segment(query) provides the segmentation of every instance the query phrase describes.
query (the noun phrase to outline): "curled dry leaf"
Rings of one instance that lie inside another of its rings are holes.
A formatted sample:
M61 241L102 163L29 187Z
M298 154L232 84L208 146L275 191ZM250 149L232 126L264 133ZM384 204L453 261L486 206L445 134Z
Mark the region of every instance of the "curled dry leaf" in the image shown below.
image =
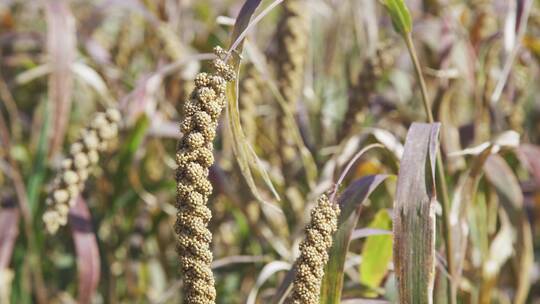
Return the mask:
M491 155L486 162L484 167L484 171L488 180L495 188L501 200L502 205L509 217L509 221L516 230L517 234L515 250L514 265L516 269L516 293L513 299L513 303L525 303L527 299L531 282L530 278L531 274L530 270L533 266L534 261L534 257L532 233L530 223L524 207L524 198L518 181L511 168L501 156L497 155Z
M482 170L490 155L498 153L503 148L516 148L519 144L519 134L514 131L506 131L490 142L486 142L470 149L466 149L464 155L473 155L474 157L468 171L463 174L459 180L455 189L450 212L450 222L452 229L452 239L454 252L453 252L455 263L454 276L453 280L459 280L461 276L467 248L467 241L469 233L469 224L466 218L466 212L467 208L475 199L479 183L482 176Z

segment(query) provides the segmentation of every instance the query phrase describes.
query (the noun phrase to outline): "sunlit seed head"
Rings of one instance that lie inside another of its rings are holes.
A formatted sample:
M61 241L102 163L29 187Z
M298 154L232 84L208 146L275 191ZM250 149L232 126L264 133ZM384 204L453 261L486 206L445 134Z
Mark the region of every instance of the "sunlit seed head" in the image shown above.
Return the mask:
M121 119L121 115L119 111L119 110L113 108L109 108L108 110L107 108L106 114L107 118L111 121L117 123L119 123Z
M68 170L64 172L63 177L64 182L68 185L76 184L78 181L78 176L75 171L69 170Z
M69 192L63 189L60 189L53 192L53 197L56 203L67 203L69 198Z
M84 147L82 143L76 142L77 143L72 144L70 149L70 153L72 154L76 154L83 151Z
M95 131L91 130L85 130L87 131L83 133L83 141L85 145L88 150L98 149L99 147L99 139Z
M97 151L95 150L92 150L88 151L87 155L90 162L90 163L95 164L99 161L99 155Z

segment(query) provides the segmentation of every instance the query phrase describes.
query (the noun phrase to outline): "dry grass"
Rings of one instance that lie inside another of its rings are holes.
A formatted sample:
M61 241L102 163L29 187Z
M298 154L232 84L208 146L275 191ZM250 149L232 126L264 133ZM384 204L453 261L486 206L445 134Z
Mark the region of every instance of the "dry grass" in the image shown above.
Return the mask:
M322 0L246 1L225 0L159 1L11 1L0 3L0 303L283 303L356 303L364 301L415 303L537 303L540 299L539 263L540 245L540 89L536 80L540 75L540 8L537 1L473 1L467 2L409 1L410 25L399 0L332 1ZM235 43L237 49L211 53L217 45L226 49ZM322 193L333 188L328 198Z

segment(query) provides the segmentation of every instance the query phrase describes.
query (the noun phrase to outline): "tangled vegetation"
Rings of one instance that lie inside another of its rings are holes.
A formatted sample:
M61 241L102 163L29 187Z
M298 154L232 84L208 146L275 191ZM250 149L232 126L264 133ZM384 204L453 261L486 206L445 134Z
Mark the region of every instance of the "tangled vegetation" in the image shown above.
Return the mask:
M288 0L112 1L50 0L36 1L12 0L0 2L0 303L180 303L191 304L236 303L332 303L540 303L540 74L540 3L536 1Z

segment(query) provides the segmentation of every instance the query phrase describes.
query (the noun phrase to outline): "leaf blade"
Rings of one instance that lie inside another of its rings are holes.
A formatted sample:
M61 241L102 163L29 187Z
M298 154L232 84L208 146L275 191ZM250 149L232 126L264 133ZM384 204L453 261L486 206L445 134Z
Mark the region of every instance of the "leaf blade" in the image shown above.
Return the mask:
M10 206L0 206L0 272L8 268L11 258L16 240L19 233L18 224L19 224L20 214L19 209L14 205Z
M373 175L364 177L352 183L343 193L338 202L341 208L338 230L335 234L332 247L329 252L329 259L325 268L325 272L321 289L321 303L340 303L344 277L343 272L347 252L350 244L351 236L360 215L360 208L369 196L389 175Z
M78 277L78 303L91 303L92 296L96 291L98 286L100 275L100 256L96 237L93 231L91 215L84 199L79 195L75 206L70 210L69 217L69 221L75 246L77 259Z
M394 265L398 286L400 303L432 303L434 279L435 259L435 221L434 206L436 198L435 175L434 169L438 143L439 123L431 124L413 123L410 128L406 139L403 157L400 164L394 207Z
M47 50L51 60L51 66L52 70L49 79L48 90L50 102L53 110L51 119L54 131L50 139L51 155L59 151L62 145L66 131L72 102L72 98L73 76L71 72L71 67L76 55L76 37L75 20L66 1L53 1L49 0L45 2L45 7L47 23Z
M392 259L392 237L389 233L388 235L375 235L369 236L366 240L362 250L362 262L360 265L360 282L374 289L379 286L387 272L388 266ZM390 215L386 209L381 209L376 214L374 218L368 227L374 229L391 229L392 221Z
M525 303L527 299L531 284L530 279L530 270L533 266L534 260L534 253L531 226L524 208L524 198L517 178L510 167L500 155L490 155L485 164L484 170L487 179L495 188L501 199L503 207L509 216L510 221L517 231L516 252L514 259L518 269L516 288L516 293L512 303Z
M279 200L279 196L266 170L262 165L246 137L241 125L238 101L238 87L239 65L240 63L239 56L231 56L230 64L235 71L236 76L234 80L227 85L227 90L226 94L228 99L227 106L228 126L227 131L228 135L232 140L234 153L241 172L250 190L257 200L263 203L268 203L261 195L256 185L253 174L252 168L255 168L275 198ZM248 26L252 16L260 4L262 0L246 0L240 11L235 24L231 38L231 47ZM236 47L235 52L242 53L243 44L241 41Z
M411 32L412 28L412 23L410 14L408 8L403 0L382 0L382 3L386 9L390 16L395 30L399 33L403 35Z

